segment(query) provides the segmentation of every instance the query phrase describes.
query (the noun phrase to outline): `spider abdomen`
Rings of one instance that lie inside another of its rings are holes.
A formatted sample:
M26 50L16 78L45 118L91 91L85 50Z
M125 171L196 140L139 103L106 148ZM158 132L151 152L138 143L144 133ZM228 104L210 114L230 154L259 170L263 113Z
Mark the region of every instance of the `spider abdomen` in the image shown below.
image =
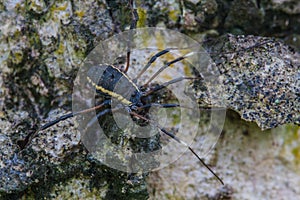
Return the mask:
M139 89L134 82L132 82L128 76L117 68L112 65L101 65L97 66L94 66L89 69L87 73L87 80L96 90L99 93L109 97L110 98L112 97L118 100L122 103L126 105L137 105L141 103L141 93Z

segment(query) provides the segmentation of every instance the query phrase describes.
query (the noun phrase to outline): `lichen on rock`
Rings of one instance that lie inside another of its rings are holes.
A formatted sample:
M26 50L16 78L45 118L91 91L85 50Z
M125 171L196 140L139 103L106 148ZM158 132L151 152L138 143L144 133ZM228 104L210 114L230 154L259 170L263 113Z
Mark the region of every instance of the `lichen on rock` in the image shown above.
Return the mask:
M242 118L247 121L255 121L262 130L266 129L273 128L279 125L289 123L300 124L300 84L299 80L300 74L300 54L294 51L290 48L279 41L269 38L250 36L242 36L226 35L211 43L209 51L214 62L220 73L220 82L223 93L215 93L219 95L212 98L218 99L227 107L239 113Z

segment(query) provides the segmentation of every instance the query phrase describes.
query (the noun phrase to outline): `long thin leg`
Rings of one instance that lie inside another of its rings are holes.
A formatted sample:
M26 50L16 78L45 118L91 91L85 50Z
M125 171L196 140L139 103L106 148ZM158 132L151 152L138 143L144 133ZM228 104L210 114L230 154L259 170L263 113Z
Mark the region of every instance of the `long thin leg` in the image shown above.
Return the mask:
M154 56L153 55L145 66L133 80L135 81L139 78L140 78L143 73L150 67L152 63L154 63L157 58L169 52L171 51L169 50L180 49L188 49L188 47L184 48L167 48L157 53ZM149 84L159 73L172 64L181 60L182 60L190 55L194 54L193 53L192 51L191 53L189 53L184 56L178 58L168 63L163 67L161 68L164 68L160 70L154 75L150 79L145 85L145 86ZM236 52L246 51L260 46L261 46L270 42L272 41L267 41L259 44L254 45L240 50ZM202 53L206 53L211 55L236 53L233 51L229 51L227 52L204 52ZM196 52L199 53L201 52Z
M133 80L135 81L149 68L152 63L154 63L157 58L169 52L172 48L168 48L166 49L165 49L157 53L153 56L150 59L146 65L140 72Z
M36 131L27 135L25 138L26 139L20 140L18 142L20 147L23 149L31 143L32 139L36 137L39 132L48 128L58 123L67 119L81 114L90 112L98 109L104 106L109 104L110 102L110 100L106 100L101 104L97 106L87 109L76 112L72 112L61 116L58 118L54 120L49 122L42 126Z
M163 104L155 103L151 103L149 104L148 104L138 107L138 109L148 108L150 107L154 107L154 106L156 107L167 108L182 107L178 104L170 104L172 103L168 104Z
M173 108L177 107L189 109L194 109L196 108L186 107L179 104L166 104L150 103L152 104L147 104L142 106L138 108L138 110L144 108L148 108L153 106L157 107L166 108ZM222 107L200 107L197 109L205 111L212 110L217 111L226 109Z
M154 92L158 91L172 84L179 82L183 80L187 80L189 79L191 80L196 79L200 79L200 77L191 77L181 76L183 77L176 78L162 84L157 86L154 88L145 93L143 96L147 96L153 93Z
M195 53L191 52L183 56L177 58L169 62L168 62L155 73L144 85L145 87L156 77L164 70L173 64L182 60L194 54Z
M220 177L213 171L193 149L187 144L183 141L177 137L172 133L168 131L163 128L162 128L151 120L138 114L134 112L130 112L130 114L135 116L139 118L149 122L158 128L165 134L167 135L179 143L187 147L197 158L215 177L219 180L222 185L224 185L224 183Z
M61 121L63 121L67 119L81 114L90 112L98 109L104 106L109 104L110 102L110 100L107 100L105 101L101 104L97 106L83 110L76 112L72 112L64 115L40 127L38 131L44 130L60 122Z
M47 123L39 128L38 131L44 130L60 122L61 121L63 121L74 116L75 116L74 113L71 112L71 113L66 114L62 116L61 116L58 118L52 121Z
M139 18L135 4L136 3L132 0L129 1L132 17L132 21L130 26L130 30L136 29L137 23L139 19ZM124 70L124 74L125 73L128 71L130 63L131 46L131 42L133 39L132 32L130 32L129 35L127 46L127 51L126 66Z

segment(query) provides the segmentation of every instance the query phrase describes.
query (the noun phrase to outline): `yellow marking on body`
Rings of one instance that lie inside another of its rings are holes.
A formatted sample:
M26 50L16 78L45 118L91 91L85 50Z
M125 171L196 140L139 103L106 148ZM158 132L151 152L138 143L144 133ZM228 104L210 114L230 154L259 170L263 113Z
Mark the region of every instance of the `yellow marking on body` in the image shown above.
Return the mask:
M118 94L108 90L100 86L95 83L88 77L87 78L88 82L89 82L98 90L114 98L115 98L121 102L126 105L131 105L132 103L133 102L129 101L122 96Z
M110 65L111 67L115 69L119 72L125 77L126 77L127 80L134 86L137 91L139 91L139 90L135 83L125 74L119 69L116 67L112 65Z

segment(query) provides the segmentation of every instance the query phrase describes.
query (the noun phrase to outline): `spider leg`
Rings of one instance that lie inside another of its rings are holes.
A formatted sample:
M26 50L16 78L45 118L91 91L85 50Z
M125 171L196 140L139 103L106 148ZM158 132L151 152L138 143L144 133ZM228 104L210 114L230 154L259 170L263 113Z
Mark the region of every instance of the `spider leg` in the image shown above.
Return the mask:
M181 76L183 77L176 78L162 84L157 86L154 88L145 93L143 96L147 96L153 93L154 92L158 91L172 84L179 82L183 80L185 80L192 79L190 80L196 79L200 79L200 77L191 77Z
M131 0L129 1L131 12L133 19L130 26L130 30L136 29L137 23L139 19L138 12L137 14L137 9L135 3L135 1L133 0Z
M134 82L139 78L140 78L141 75L150 67L152 63L154 63L157 58L169 52L172 48L168 48L166 49L165 49L157 53L153 56L150 59L146 65L133 80Z
M135 116L139 118L149 122L153 125L157 127L160 131L167 135L179 143L185 146L192 152L194 156L196 156L199 161L217 178L223 186L224 184L224 183L220 177L211 169L197 153L186 143L177 137L172 133L159 126L158 124L149 119L138 114L134 112L130 112L130 114Z
M164 83L160 85L158 85L154 88L143 94L144 97L149 95L166 87L172 84L179 82L183 80L188 80L188 79L192 80L197 79L201 79L201 77L188 77L184 76L182 77L176 78ZM141 108L147 108L153 106L155 106L165 108L181 107L182 108L193 109L195 108L186 107L179 104L160 104L150 103L152 104L147 104L140 107ZM224 110L224 108L222 107L200 107L199 105L199 110Z
M178 49L188 49L187 47L185 48L167 48L157 53L154 56L153 55L145 66L133 80L134 81L135 81L139 78L140 78L143 73L150 67L152 63L154 63L157 58L171 51L171 50ZM254 48L259 47L263 45L271 42L272 41L267 41L242 49L238 51L217 52L207 52L205 51L202 53L212 55L224 54L228 54L238 52L246 51ZM170 65L181 60L187 57L188 55L187 53L186 55L178 58L173 61L169 62L169 66ZM150 84L148 83L152 80L150 80L144 85ZM198 54L202 52L197 52ZM193 46L189 47L192 48ZM193 53L188 53L191 54Z
M223 186L224 184L224 183L220 177L206 164L202 158L200 158L200 156L187 144L183 141L181 140L172 133L162 128L158 127L161 131L170 137L175 140L179 143L184 145L184 146L188 147L188 148L198 159L215 177L220 181Z
M32 139L36 137L39 132L48 128L58 123L67 119L81 114L90 112L98 109L110 103L110 100L106 100L101 104L97 106L87 109L75 112L71 112L67 114L63 115L56 119L47 123L42 126L36 131L27 135L24 140L19 140L18 143L21 149L23 149L31 143Z
M183 56L177 58L169 62L168 62L162 67L153 75L152 76L144 85L145 88L155 77L156 77L164 70L173 64L182 60L194 54L195 53L191 52L187 54L186 54Z
M139 107L139 109L143 108L147 108L155 106L156 107L167 108L182 107L178 104L165 104L153 103L149 103L151 104L146 104L142 106Z
M38 131L44 130L56 124L61 121L63 121L67 119L81 114L90 112L98 109L104 106L109 104L110 102L111 101L107 100L105 101L101 104L97 106L83 110L75 112L73 112L63 115L56 119L40 127Z
M136 29L137 23L139 19L139 18L135 4L134 0L130 0L129 3L131 11L132 17L132 21L130 26L130 30ZM131 45L131 41L133 40L132 33L129 33L129 35L127 47L127 51L126 66L124 70L124 74L125 73L128 71L130 63Z
M166 104L150 103L152 104L147 104L140 107L139 106L139 110L141 108L148 108L154 106L164 108L173 108L177 107L189 109L196 109L194 108L183 106L179 104ZM199 110L208 111L222 111L225 109L222 107L199 107Z
M38 131L44 130L60 122L61 121L63 121L74 116L74 113L72 112L64 115L63 115L56 119L47 123L44 125L40 127Z
M155 106L157 107L166 108L173 108L177 107L189 109L196 109L194 108L183 106L179 104L166 104L150 103L152 104L147 104L140 107L139 106L139 110L141 108L147 108ZM199 110L207 110L205 111L212 110L216 111L220 110L224 110L224 108L220 107L199 107Z

